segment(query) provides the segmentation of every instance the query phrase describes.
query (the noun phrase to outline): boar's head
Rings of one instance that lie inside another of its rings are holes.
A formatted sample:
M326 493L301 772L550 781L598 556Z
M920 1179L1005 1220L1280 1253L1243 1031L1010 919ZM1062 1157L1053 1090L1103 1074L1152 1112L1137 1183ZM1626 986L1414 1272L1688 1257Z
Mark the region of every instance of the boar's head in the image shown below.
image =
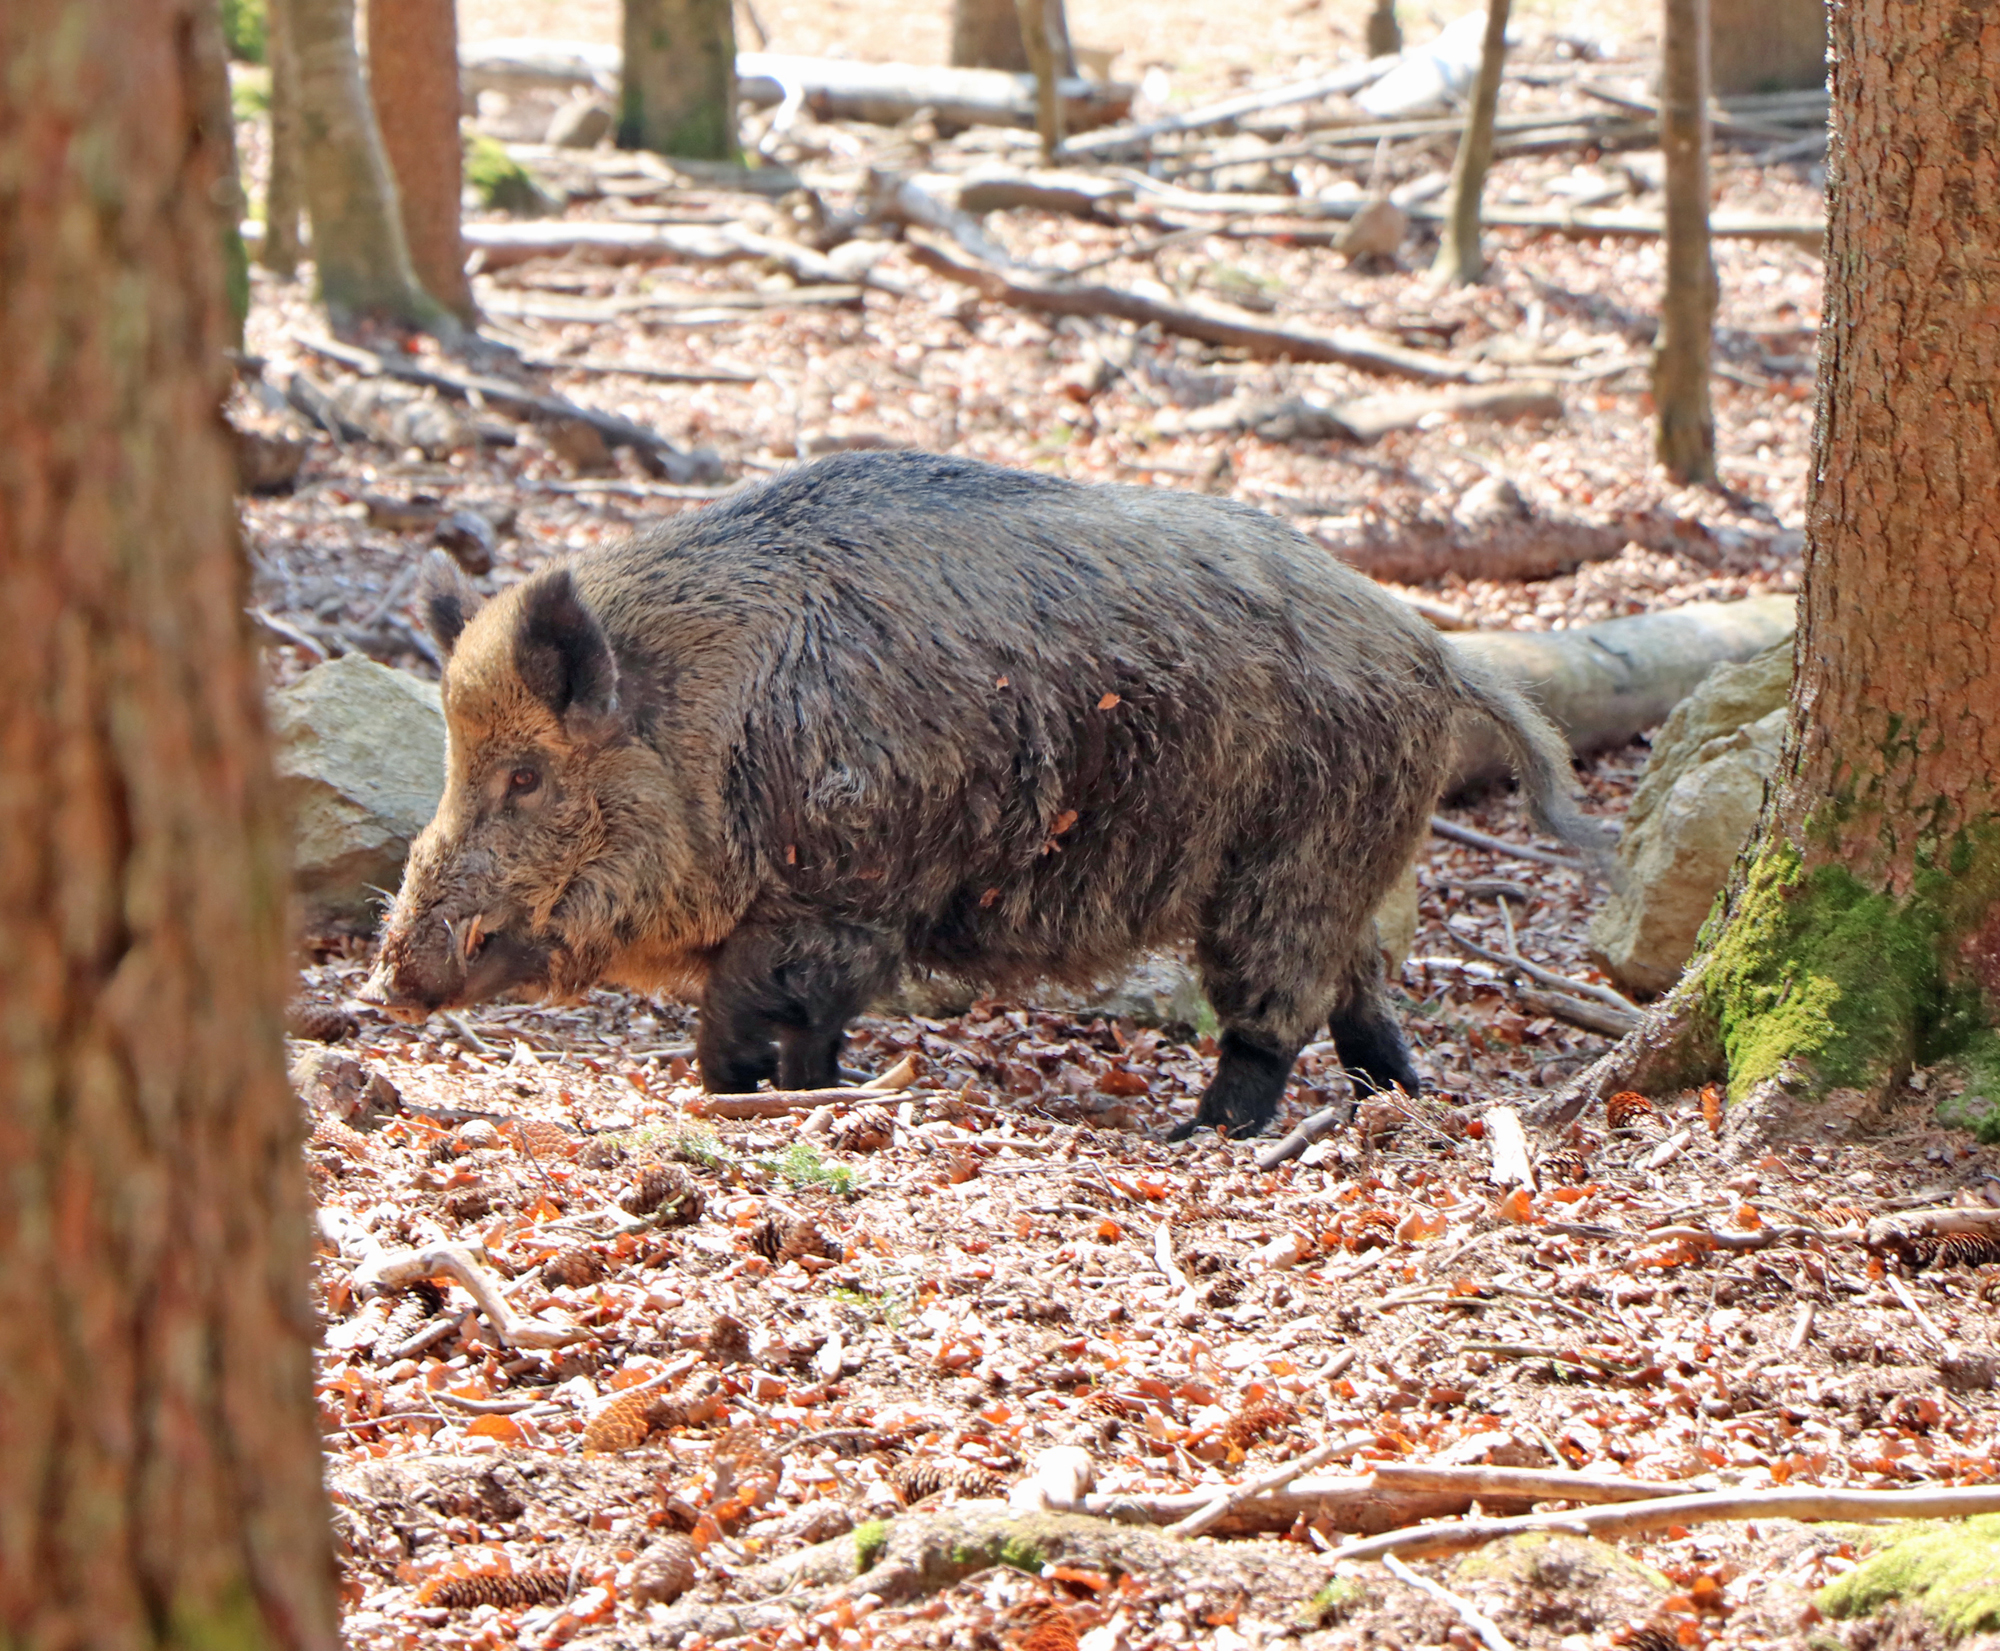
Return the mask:
M661 929L686 930L653 892L673 887L689 860L683 811L661 758L637 738L621 702L618 666L604 631L565 567L544 571L485 605L454 564L435 552L426 571L425 605L431 630L446 658L441 686L447 726L447 777L437 814L414 842L400 890L387 916L381 953L362 996L407 1019L517 991L573 998L618 969L628 952L661 952ZM658 984L663 970L640 967L632 984Z

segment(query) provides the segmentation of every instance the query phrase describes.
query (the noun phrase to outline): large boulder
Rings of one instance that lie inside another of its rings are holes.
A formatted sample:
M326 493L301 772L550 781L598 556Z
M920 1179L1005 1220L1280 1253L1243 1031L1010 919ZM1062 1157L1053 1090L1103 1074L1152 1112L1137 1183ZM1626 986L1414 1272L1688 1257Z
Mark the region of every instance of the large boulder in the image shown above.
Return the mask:
M354 654L317 666L293 686L271 695L271 713L277 740L277 768L293 826L295 883L309 928L373 928L383 890L396 887L412 840L434 813L443 788L445 733L438 686Z
M1670 716L1659 734L1628 814L1618 853L1621 878L1590 928L1593 957L1624 987L1644 992L1660 992L1673 985L1691 955L1697 934L1756 820L1783 741L1793 653L1789 639L1738 665L1718 665Z

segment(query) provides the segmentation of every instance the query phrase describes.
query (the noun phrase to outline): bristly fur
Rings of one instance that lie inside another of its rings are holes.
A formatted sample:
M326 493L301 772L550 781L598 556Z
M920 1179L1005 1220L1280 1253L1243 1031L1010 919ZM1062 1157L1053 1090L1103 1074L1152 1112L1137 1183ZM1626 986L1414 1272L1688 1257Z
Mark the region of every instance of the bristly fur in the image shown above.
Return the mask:
M1147 946L1189 939L1223 1032L1223 1062L1197 1116L1247 1134L1270 1118L1299 1045L1329 1021L1343 1059L1365 1088L1417 1081L1382 998L1369 918L1413 853L1448 773L1456 718L1480 714L1502 726L1537 817L1571 840L1593 840L1570 801L1567 749L1518 693L1467 668L1422 620L1290 528L1251 508L1189 493L1082 485L953 457L845 454L795 470L610 548L572 557L471 613L456 590L429 596L446 625L450 776L444 804L414 851L375 982L385 1002L430 1009L521 983L572 994L600 981L701 993L703 1080L716 1089L832 1080L842 1027L910 963L993 985L1098 979ZM493 961L454 959L445 926L477 915ZM507 788L527 768L542 784L521 799Z

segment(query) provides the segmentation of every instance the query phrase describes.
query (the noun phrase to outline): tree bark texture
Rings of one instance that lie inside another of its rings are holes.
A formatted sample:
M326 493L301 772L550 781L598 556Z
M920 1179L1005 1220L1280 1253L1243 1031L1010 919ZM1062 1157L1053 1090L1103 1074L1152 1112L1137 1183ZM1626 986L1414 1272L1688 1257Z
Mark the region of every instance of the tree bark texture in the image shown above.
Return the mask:
M287 27L297 71L303 183L321 299L338 323L367 316L418 328L435 327L447 317L417 280L401 221L397 192L364 83L355 37L354 0L273 0L288 9Z
M2000 423L2000 106L2000 20L1945 0L1840 0L1831 13L1835 52L1826 310L1801 619L1788 743L1760 826L1687 974L1658 1014L1594 1073L1578 1099L1619 1087L1666 1089L1727 1070L1732 1101L1777 1118L1808 1098L1860 1118L1914 1062L1955 1061L1965 1082L1947 1086L1946 1114L1994 1133L2000 1116L2000 698Z
M220 147L219 172L211 193L224 258L232 344L240 348L249 305L248 257L240 229L248 208L237 162L228 46L219 6L198 7L192 42L198 77L202 138Z
M424 290L465 322L476 316L460 233L460 209L463 173L455 0L367 0L368 88L386 156L395 182L401 221L414 272Z
M258 262L273 273L288 278L295 274L303 252L300 230L302 210L301 141L297 62L292 43L287 0L268 0L266 49L270 78L270 151L265 198L264 233Z
M1716 4L1712 11L1712 86L1718 96L1808 88L1826 84L1828 31L1826 0L1758 0L1753 4Z
M1454 164L1449 207L1433 273L1457 285L1478 283L1486 267L1480 242L1481 204L1485 179L1491 163L1497 103L1505 56L1510 0L1489 0L1480 64L1467 119Z
M1001 69L1029 73L1032 69L1014 0L953 0L952 29L948 61L951 66ZM1063 76L1075 75L1076 69L1064 11L1059 0L1052 9L1057 17Z
M1714 424L1709 385L1713 325L1718 293L1709 235L1708 0L1665 0L1661 123L1665 170L1665 282L1654 370L1657 459L1678 482L1710 482L1715 479Z
M617 139L620 146L693 159L736 160L739 152L736 109L735 44L732 0L625 0L621 105Z
M287 986L287 859L262 717L260 681L242 616L248 588L233 515L231 450L220 414L230 333L214 204L226 153L202 105L199 0L9 0L0 15L0 515L0 1138L0 1644L23 1651L146 1647L333 1648L331 1544L313 1407L300 1114L282 1070L281 1013Z
M1063 72L1059 60L1065 42L1061 0L1016 0L1017 19L1026 54L1036 81L1036 126L1045 162L1054 163L1065 135L1063 106L1059 83Z

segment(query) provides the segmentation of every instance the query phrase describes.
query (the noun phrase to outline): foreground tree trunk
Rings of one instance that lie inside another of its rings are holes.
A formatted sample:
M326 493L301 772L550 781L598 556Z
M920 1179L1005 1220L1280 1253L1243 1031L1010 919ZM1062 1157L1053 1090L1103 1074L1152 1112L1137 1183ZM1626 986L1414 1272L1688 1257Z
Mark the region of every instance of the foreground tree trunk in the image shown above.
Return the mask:
M1657 422L1655 456L1677 482L1711 482L1715 479L1714 426L1709 384L1714 314L1719 300L1709 232L1708 0L1665 0L1661 127L1665 169L1665 280L1653 382Z
M1433 265L1433 274L1456 285L1478 283L1486 267L1480 242L1480 217L1484 182L1491 163L1498 95L1504 66L1510 0L1489 0L1481 59L1465 127L1455 161L1447 216L1439 250Z
M623 0L623 74L617 142L622 147L694 159L735 160L739 157L733 0Z
M232 456L220 414L229 326L214 203L225 152L201 106L198 0L11 0L0 15L0 422L0 907L0 1361L0 1644L32 1651L90 1647L333 1648L335 1638L329 1530L310 1387L307 1232L298 1111L283 1074L280 1019L286 984L286 857L243 608L248 595L232 510Z
M366 15L369 89L379 131L395 183L403 229L415 275L425 291L466 322L476 314L459 229L463 167L455 0L369 0Z
M403 229L395 186L364 84L355 39L354 0L273 0L287 9L286 28L296 69L303 183L321 299L337 322L372 317L415 328L436 329L449 323L448 315L417 281Z
M1685 978L1646 1025L1592 1073L1571 1104L1624 1087L1661 1092L1725 1072L1742 1128L1775 1131L1795 1104L1815 1100L1814 1121L1864 1115L1914 1063L1956 1059L1964 1080L1948 1105L1990 1134L2000 1123L2000 607L2000 432L1992 412L2000 400L2000 179L1981 134L1993 131L1992 87L2000 74L2000 31L1962 27L1963 9L1944 0L1841 0L1831 12L1835 54L1826 312L1805 582L1789 738L1764 818Z

